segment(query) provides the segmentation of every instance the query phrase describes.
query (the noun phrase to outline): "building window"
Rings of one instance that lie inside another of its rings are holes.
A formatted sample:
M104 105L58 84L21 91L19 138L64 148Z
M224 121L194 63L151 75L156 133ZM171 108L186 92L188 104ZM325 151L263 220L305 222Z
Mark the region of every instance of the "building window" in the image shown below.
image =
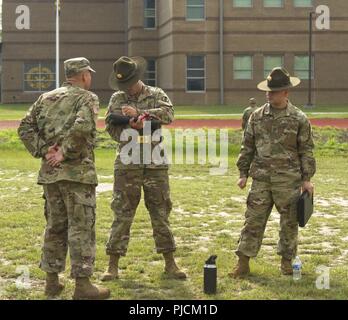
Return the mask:
M144 28L147 29L152 29L156 28L156 0L144 0Z
M186 8L187 12L186 19L189 20L204 20L205 18L205 0L187 0Z
M24 65L23 83L23 87L24 91L41 92L49 91L55 89L55 80L56 76L55 71L55 62L25 62Z
M299 55L294 57L294 73L296 77L298 77L303 80L308 80L309 78L309 56L307 55ZM314 77L314 58L312 58L312 80Z
M279 7L283 7L283 4L284 0L264 0L264 7L273 7L277 8Z
M234 7L249 8L253 6L253 1L251 0L233 0L233 5Z
M294 6L297 7L312 7L313 5L313 1L311 0L294 0Z
M247 55L243 56L235 56L233 60L234 61L233 65L234 73L234 79L239 80L248 80L253 78L253 57L250 55Z
M205 56L201 55L193 55L191 56L187 56L187 76L186 74L187 82L187 87L186 85L187 91L189 91L200 92L205 91Z
M265 78L269 75L273 68L278 67L283 67L284 61L283 56L271 55L273 56L265 56L264 59L264 76Z
M147 71L145 72L144 79L144 83L150 86L156 87L156 60L154 59L147 59Z

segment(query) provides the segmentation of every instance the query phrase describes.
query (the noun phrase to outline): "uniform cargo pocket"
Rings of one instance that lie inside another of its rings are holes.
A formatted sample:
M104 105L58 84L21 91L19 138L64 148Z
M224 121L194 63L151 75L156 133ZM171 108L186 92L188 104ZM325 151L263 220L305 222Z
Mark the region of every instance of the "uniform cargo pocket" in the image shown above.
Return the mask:
M94 228L96 217L95 211L96 205L96 199L94 194L82 192L80 193L74 193L74 207L73 220L76 226L77 224L79 229L90 230Z

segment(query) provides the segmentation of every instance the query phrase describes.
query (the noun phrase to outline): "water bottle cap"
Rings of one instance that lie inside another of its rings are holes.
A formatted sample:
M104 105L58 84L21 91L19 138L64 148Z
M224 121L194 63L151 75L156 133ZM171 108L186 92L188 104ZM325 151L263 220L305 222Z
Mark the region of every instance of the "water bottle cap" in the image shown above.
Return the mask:
M216 263L217 256L215 255L210 256L209 259L204 263L207 265L215 265Z

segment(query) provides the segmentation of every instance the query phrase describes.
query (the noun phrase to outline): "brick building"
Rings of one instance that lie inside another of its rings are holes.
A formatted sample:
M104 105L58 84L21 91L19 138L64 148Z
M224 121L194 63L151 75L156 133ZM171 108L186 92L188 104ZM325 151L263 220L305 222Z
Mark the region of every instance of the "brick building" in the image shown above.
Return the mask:
M293 101L299 105L307 103L308 73L308 48L309 12L315 10L318 5L327 5L330 10L330 30L320 30L313 24L313 99L316 104L346 104L348 99L348 1L343 0L152 0L62 0L60 18L61 62L68 58L78 56L88 56L97 72L92 88L105 103L112 93L108 86L107 81L113 62L122 55L142 55L149 60L149 68L145 79L149 84L161 86L177 104L185 105L198 104L218 104L223 100L225 104L244 104L250 96L256 96L260 101L264 100L263 93L256 92L256 86L274 66L282 65L303 80L302 85L294 90ZM55 9L53 0L3 0L2 71L2 103L31 102L42 92L55 87ZM29 11L29 26L22 16L25 5ZM63 81L63 67L61 63L59 81Z

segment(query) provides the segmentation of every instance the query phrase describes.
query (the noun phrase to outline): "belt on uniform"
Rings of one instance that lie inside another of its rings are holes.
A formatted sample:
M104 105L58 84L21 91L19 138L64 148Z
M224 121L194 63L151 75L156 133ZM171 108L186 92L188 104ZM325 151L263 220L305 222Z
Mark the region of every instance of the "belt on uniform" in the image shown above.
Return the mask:
M151 137L150 135L144 136L139 135L137 138L137 142L140 144L147 144L151 143Z
M144 136L139 135L137 138L137 142L140 144L148 144L154 142L159 142L159 143L163 142L164 138L162 135L159 140L160 141L154 141L152 140L152 136L148 135Z

